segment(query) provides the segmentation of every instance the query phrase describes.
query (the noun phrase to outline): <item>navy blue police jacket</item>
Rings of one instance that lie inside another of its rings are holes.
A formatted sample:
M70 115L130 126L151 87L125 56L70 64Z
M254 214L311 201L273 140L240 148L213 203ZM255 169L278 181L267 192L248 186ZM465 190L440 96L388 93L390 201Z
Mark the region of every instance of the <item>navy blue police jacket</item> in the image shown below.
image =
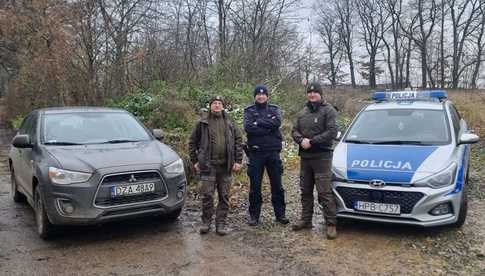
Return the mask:
M252 152L275 151L281 151L282 147L282 135L280 130L281 122L282 122L280 108L276 105L267 103L263 104L256 103L245 108L244 113L244 128L247 134L247 141L248 149Z

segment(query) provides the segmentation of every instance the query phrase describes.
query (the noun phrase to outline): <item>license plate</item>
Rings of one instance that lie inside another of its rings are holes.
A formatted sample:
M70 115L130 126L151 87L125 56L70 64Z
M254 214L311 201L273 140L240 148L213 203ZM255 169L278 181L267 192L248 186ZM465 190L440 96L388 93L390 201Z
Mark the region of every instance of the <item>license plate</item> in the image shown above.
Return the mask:
M125 196L133 195L151 192L155 191L155 184L153 183L141 183L139 184L127 185L119 186L115 186L111 187L111 195L112 197Z
M379 203L360 201L358 201L354 203L354 209L361 211L390 214L400 214L400 205L397 204Z

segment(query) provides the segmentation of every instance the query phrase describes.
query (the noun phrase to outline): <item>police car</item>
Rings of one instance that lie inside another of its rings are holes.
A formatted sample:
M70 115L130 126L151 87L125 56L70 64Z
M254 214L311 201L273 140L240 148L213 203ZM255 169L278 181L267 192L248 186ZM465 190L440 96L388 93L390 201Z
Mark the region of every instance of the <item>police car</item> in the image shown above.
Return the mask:
M471 132L451 101L448 100L447 93L441 89L432 91L413 91L377 92L373 94L374 102L363 109L356 117L334 150L332 170L333 174L333 187L336 195L338 208L337 217L382 222L416 225L428 227L452 224L459 227L464 223L467 212L467 186L470 150L470 144L478 142L479 137Z

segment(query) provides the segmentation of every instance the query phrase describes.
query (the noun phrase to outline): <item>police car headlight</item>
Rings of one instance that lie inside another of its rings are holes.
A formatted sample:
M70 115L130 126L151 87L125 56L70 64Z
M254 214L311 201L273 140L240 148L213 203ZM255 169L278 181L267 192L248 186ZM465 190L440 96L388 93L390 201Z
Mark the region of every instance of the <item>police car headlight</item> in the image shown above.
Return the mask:
M345 170L334 167L332 169L332 180L339 181L345 180L346 179L346 175Z
M455 178L457 170L457 164L453 161L448 167L441 171L435 174L417 181L415 183L416 186L428 186L432 188L440 188L451 185L454 183Z

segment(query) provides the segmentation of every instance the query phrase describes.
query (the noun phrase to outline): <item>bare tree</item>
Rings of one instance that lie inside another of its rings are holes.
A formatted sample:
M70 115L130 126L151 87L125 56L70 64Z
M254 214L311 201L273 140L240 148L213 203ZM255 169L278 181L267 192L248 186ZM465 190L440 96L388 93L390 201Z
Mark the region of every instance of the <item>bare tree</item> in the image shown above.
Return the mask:
M372 89L376 87L376 66L378 50L383 45L381 45L384 34L387 30L387 22L390 14L385 10L381 1L377 0L357 0L357 9L361 24L361 28L365 47L369 56L368 68L369 70L369 85Z
M341 42L344 47L348 63L349 63L349 68L351 80L351 84L354 89L356 87L355 70L354 64L353 49L355 26L355 21L356 21L353 17L355 16L354 7L354 2L350 0L335 0L336 8L336 13L337 11L340 26L339 27L339 35Z
M465 44L470 37L480 25L475 23L479 15L480 7L480 0L449 0L448 3L450 11L453 33L453 45L452 68L452 88L458 88L460 77L462 73L467 67L475 63L471 62L467 64L462 64L463 60Z
M108 55L112 57L113 61L112 72L112 80L107 79L106 91L111 96L120 96L127 92L127 84L128 56L130 43L136 33L147 18L152 7L154 0L97 0L104 22L105 29L110 39L106 41L105 46Z
M485 1L481 0L479 6L479 12L480 18L478 32L475 36L476 38L476 48L477 48L474 67L473 73L471 79L471 88L477 88L477 83L480 71L481 65L483 61L483 53L485 45L484 39L485 29Z
M325 52L328 56L329 60L328 64L329 70L328 78L330 82L332 87L335 87L337 83L337 75L340 71L341 51L341 42L340 37L339 22L335 20L337 14L333 5L325 3L321 3L319 11L319 19L317 23L317 29L319 33L323 43L326 49Z

